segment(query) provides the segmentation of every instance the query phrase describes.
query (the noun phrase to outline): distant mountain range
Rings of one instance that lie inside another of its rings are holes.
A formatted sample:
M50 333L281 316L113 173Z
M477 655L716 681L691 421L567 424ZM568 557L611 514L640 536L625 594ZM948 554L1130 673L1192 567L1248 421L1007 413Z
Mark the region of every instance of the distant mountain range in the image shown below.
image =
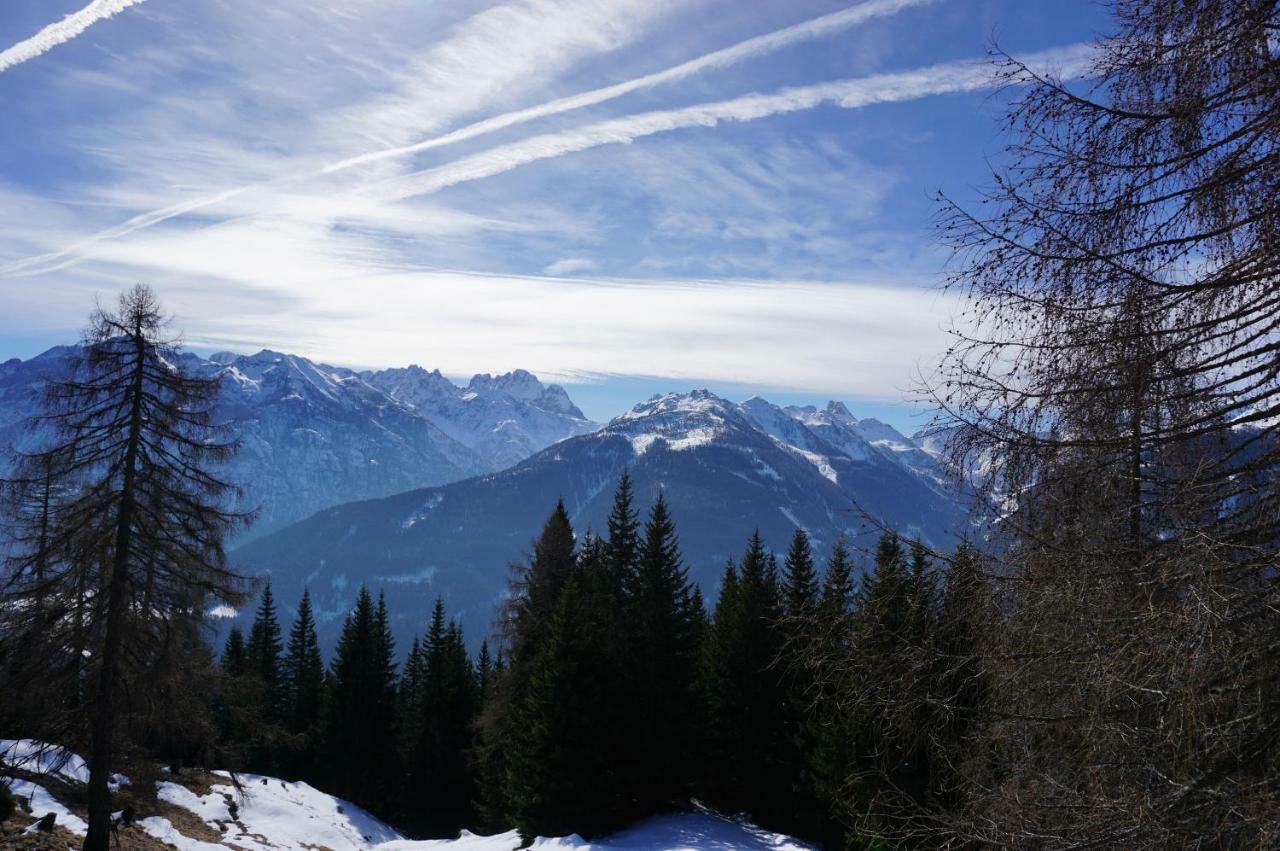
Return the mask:
M690 575L712 596L726 560L738 554L756 528L775 549L783 549L798 526L808 531L821 555L842 534L856 543L869 543L884 525L946 548L970 528L967 513L946 485L946 477L931 451L879 421L855 418L841 402L823 408L781 408L757 397L739 405L702 390L653 397L597 430L558 442L504 471L388 497L337 506L237 549L233 555L241 570L271 575L278 599L288 609L308 586L319 614L323 642L329 645L360 584L386 591L401 647L422 628L436 594L444 596L450 611L459 615L472 643L489 632L496 608L506 593L510 563L523 558L558 497L564 500L578 533L604 529L615 486L624 469L631 473L639 507L645 509L661 489L673 510Z
M242 449L222 474L245 487L244 505L261 511L248 537L263 535L338 503L378 497L498 471L559 440L596 429L560 387L544 385L524 370L498 376L478 375L461 388L437 372L416 367L363 372L316 363L302 357L264 350L254 355L216 354L207 359L185 353L183 365L193 372L221 379L220 409L242 440ZM25 362L16 359L0 364L0 448L23 441L24 421L39 409L38 389L47 378L61 374L73 349L59 346Z
M620 474L629 469L642 510L662 491L674 511L691 576L712 596L726 559L739 553L754 529L780 551L798 526L807 530L821 553L843 534L856 544L870 542L882 525L945 547L968 530L968 516L936 457L943 435L905 436L876 419L855 417L844 404L782 408L758 397L738 405L704 390L652 397L603 426L590 422L559 386L545 385L527 371L475 376L464 387L421 367L360 372L264 350L253 355L182 356L188 370L221 379L220 409L242 439L242 449L222 475L245 486L245 505L260 507L259 520L232 553L238 567L251 574L270 574L286 612L309 586L317 607L324 642L330 643L361 582L387 592L401 643L419 630L437 593L443 595L474 641L488 632L512 562L525 556L556 499L563 498L578 531L602 530ZM23 422L38 409L41 382L62 372L73 349L61 346L29 360L0 363L0 447L23 441Z

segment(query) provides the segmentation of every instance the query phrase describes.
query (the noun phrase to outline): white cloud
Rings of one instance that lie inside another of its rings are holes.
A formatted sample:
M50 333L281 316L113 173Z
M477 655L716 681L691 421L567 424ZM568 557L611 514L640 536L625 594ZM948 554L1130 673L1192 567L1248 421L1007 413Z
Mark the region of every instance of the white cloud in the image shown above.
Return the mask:
M544 268L544 274L551 276L557 276L570 275L590 271L596 268L596 262L587 258L573 257L556 260Z
M321 160L299 148L313 140L341 139L347 151L363 137L380 145L399 144L422 133L438 131L461 118L541 88L584 59L628 46L666 17L694 8L704 0L616 0L605 5L591 0L512 0L467 17L435 42L406 56L391 50L380 59L377 93L346 105L325 110L306 104L319 113L304 120L305 132L291 126L282 130L276 114L264 125L235 112L239 100L185 94L165 96L151 113L129 118L105 134L99 126L87 142L120 169L126 185L151 184L170 198L175 186L204 184L211 173L241 183L177 203L163 204L49 251L0 265L0 276L25 275L64 268L92 255L93 247L198 211L225 213L229 200L269 208L271 195L325 174L325 164L335 162L332 154ZM280 89L306 101L311 63L304 58L299 68L288 68L289 53L261 69L261 52L236 54L240 86L259 93L272 107ZM272 133L254 147L282 153L274 156L248 152L243 140L216 135L231 130L249 131ZM329 44L329 52L350 62L359 61L359 48ZM322 206L333 191L331 184L313 192ZM155 139L180 139L174 146L156 146ZM376 173L384 177L400 170L383 168ZM288 115L284 102L274 111ZM208 137L191 132L207 127ZM399 65L396 72L380 70Z
M918 287L897 287L868 282L723 281L719 282L573 280L438 272L395 272L349 280L334 279L309 288L304 300L284 311L247 302L233 319L206 320L223 312L209 307L209 286L162 291L193 345L241 350L268 346L359 367L424 362L453 375L524 368L549 378L570 381L585 374L647 375L681 381L741 382L868 398L897 399L910 383L915 364L931 362L948 341L943 329L954 308L949 298Z
M344 127L376 127L375 137L399 137L417 129L432 129L475 107L495 92L509 90L536 70L543 75L562 68L583 45L620 46L638 36L646 15L626 15L631 30L624 30L619 19L601 15L583 16L579 8L540 1L497 6L466 20L450 38L413 63L413 70L401 86L405 93L385 97L336 117ZM216 206L247 193L269 191L278 185L405 157L538 119L599 104L642 89L678 82L707 71L724 68L856 26L867 21L938 0L868 0L863 3L737 43L658 72L479 121L437 137L342 159L309 173L294 171L267 183L242 185L146 212L53 251L0 266L0 275L25 274L32 270L55 270L72 264L98 242L117 239L183 215ZM649 15L662 11L662 4L645 0L638 5ZM627 14L629 5L615 10Z
M117 14L129 7L143 2L143 0L95 0L81 10L66 15L62 20L47 26L34 35L0 52L0 72L43 54L49 50L78 36L94 24Z

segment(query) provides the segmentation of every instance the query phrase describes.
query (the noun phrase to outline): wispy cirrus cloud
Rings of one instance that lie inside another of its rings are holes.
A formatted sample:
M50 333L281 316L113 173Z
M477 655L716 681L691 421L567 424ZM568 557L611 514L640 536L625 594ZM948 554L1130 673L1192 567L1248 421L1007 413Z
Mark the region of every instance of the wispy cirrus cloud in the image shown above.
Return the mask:
M403 87L406 93L385 96L343 117L354 126L370 125L391 136L403 134L415 126L428 129L476 106L483 98L528 76L535 68L545 74L565 64L583 45L611 43L616 47L633 39L647 18L663 10L661 2L624 3L617 11L632 11L626 31L620 21L599 14L583 17L580 9L540 0L529 0L490 8L465 21L451 37L412 64L411 82ZM142 213L55 251L0 265L0 275L22 275L62 269L78 261L96 243L121 238L169 220L212 207L254 191L393 160L458 143L532 121L604 103L644 89L681 82L696 75L757 59L807 41L823 38L904 9L936 3L940 0L867 0L862 3L736 43L657 72L495 116L428 139L340 159L315 170L288 173L266 183L246 184ZM431 96L406 92L448 91L445 100L429 101ZM563 26L564 19L573 20L573 27Z
M89 5L78 11L69 14L61 20L45 27L34 35L0 52L0 72L36 57L78 36L94 24L117 14L129 7L144 2L144 0L94 0Z
M218 0L214 3L156 3L90 34L97 50L70 49L0 80L0 178L0 337L14 355L72 336L92 298L145 279L162 291L194 345L241 349L271 346L353 365L388 365L416 359L458 374L524 367L552 375L657 373L678 381L744 381L841 394L891 395L938 343L949 305L927 290L942 262L927 233L931 190L977 186L990 145L990 65L948 61L976 55L996 25L1019 55L1089 37L1097 29L1064 12L1046 26L1043 13L1015 0L807 0L791 6L719 0L465 0L450 4L349 0ZM6 44L43 26L52 0L0 0ZM60 12L90 0L55 0Z
M470 114L547 84L585 58L625 48L667 17L699 6L705 0L618 0L603 5L592 0L513 0L486 8L462 20L437 41L397 63L388 55L385 66L400 65L378 93L315 118L315 135L355 141L356 133L383 144L438 130ZM24 276L63 269L84 259L95 245L120 238L188 214L214 208L252 193L269 193L316 177L371 164L345 158L346 166L311 165L309 159L283 157L274 178L239 185L146 211L47 253L22 258L0 266L0 276ZM137 153L145 160L156 155L150 145ZM379 156L377 163L397 159L393 156ZM181 101L172 110L187 109ZM254 80L258 88L270 83Z

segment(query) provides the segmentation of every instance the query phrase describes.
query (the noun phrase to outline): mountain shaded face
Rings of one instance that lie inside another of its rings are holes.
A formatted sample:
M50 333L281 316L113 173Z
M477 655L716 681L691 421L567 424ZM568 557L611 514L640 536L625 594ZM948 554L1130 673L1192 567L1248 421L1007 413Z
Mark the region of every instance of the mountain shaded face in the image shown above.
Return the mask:
M242 508L257 509L259 517L242 540L267 534L331 506L353 500L377 498L420 487L438 485L509 467L552 443L596 428L559 387L546 385L524 370L496 377L481 374L462 388L436 372L413 367L362 373L314 362L299 356L266 350L250 356L221 352L206 359L187 353L182 365L193 373L221 378L218 409L240 437L241 449L225 471L225 477L244 486ZM28 361L13 360L0 365L0 442L9 446L24 439L25 421L39 410L38 390L46 378L64 368L71 349L61 346Z
M900 434L888 445L862 437L854 416L816 416L825 412L782 409L760 398L738 405L704 390L653 397L591 433L564 440L501 472L376 500L339 506L239 548L232 557L247 572L268 572L286 608L308 587L318 610L322 643L331 643L361 584L386 591L397 641L402 648L422 629L438 594L460 618L470 645L489 635L508 588L509 565L530 555L534 538L559 499L563 499L577 535L605 533L614 490L624 469L630 473L637 507L643 514L661 491L674 517L684 562L709 599L714 599L726 558L739 556L755 529L774 550L783 550L798 526L808 531L820 556L843 534L853 546L873 542L882 524L947 549L969 529L965 500L946 486L947 476L936 458Z

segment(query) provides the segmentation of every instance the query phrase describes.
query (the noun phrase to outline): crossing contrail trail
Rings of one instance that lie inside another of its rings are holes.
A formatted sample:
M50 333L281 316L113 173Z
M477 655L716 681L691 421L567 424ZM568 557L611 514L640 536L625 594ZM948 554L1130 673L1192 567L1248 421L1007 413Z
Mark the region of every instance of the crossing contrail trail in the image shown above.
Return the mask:
M129 7L141 3L145 0L94 0L89 5L76 12L69 14L60 21L45 27L35 35L0 52L0 72L43 54L49 50L78 36L95 23L113 16Z
M385 149L334 162L315 171L237 187L137 215L118 225L93 234L63 249L18 260L0 267L0 276L31 274L67 267L67 258L74 258L97 243L118 238L265 186L339 172L369 163L400 157L459 142L530 121L609 101L638 90L679 81L705 71L723 68L850 28L877 17L886 16L909 7L927 5L940 0L868 0L860 4L749 39L651 74L486 119L414 144Z
M408 155L463 141L529 121L599 104L642 89L679 81L705 71L718 69L772 53L790 46L850 28L877 17L889 15L909 7L931 4L937 0L871 0L858 5L743 41L660 71L608 86L554 100L540 105L510 112L471 124L449 133L416 143L368 153L337 162L322 169L322 173L330 173L381 160Z
M604 121L568 130L538 135L497 147L432 168L382 181L367 188L367 193L386 202L435 193L445 188L493 176L533 162L550 159L609 144L625 144L644 137L690 127L713 127L726 122L745 122L829 105L846 109L858 109L872 104L905 101L941 94L980 90L997 84L988 62L956 61L912 70L791 88L768 94L757 94L676 109L652 111ZM1066 77L1079 77L1087 70L1094 53L1092 45L1082 44L1045 51L1023 59L1032 70L1050 69Z

